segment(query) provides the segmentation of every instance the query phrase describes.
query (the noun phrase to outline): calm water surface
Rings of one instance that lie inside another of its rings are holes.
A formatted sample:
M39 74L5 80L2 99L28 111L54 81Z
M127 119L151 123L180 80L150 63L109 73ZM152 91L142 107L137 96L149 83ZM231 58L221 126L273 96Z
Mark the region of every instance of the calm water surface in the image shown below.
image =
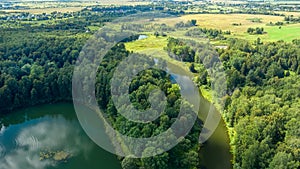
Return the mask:
M91 141L84 132L78 122L73 107L72 103L60 103L58 104L51 104L29 108L17 111L3 118L0 118L0 169L84 169L121 169L119 160L113 155L100 148ZM58 152L62 152L69 156L65 159L61 160L54 159L54 155L58 155ZM49 158L44 155L42 154L49 154Z
M200 150L200 155L201 167L204 169L231 169L232 167L231 163L232 155L230 151L230 147L229 142L230 142L225 123L222 119L216 129L212 135L203 145ZM184 70L179 67L168 62L168 68L170 72L172 77L176 80L185 81L183 80L193 76ZM204 122L210 109L211 103L204 98L200 94L200 108L198 117ZM195 92L191 90L190 91L189 97L195 97ZM188 87L188 83L185 83L187 88L193 89L193 86Z

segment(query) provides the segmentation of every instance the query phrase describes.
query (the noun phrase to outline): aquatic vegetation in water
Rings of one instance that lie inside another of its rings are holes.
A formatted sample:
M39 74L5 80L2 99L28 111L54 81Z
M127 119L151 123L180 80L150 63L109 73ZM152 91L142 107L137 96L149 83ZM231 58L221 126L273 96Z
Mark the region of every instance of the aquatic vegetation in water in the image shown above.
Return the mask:
M56 162L63 162L61 161L67 162L68 159L71 158L72 155L69 152L61 150L62 151L54 151L44 150L46 151L41 151L40 154L40 161L51 159L55 161Z

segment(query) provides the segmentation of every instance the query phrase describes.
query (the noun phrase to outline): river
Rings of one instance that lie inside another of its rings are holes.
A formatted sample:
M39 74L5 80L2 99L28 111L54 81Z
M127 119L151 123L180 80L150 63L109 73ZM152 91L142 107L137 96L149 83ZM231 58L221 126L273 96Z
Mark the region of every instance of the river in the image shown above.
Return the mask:
M202 146L199 153L200 153L201 168L206 169L232 169L231 159L232 161L232 155L230 151L230 141L225 123L222 118L216 129L212 135ZM184 70L180 67L175 65L168 61L168 70L172 77L176 80L183 80L194 76L188 72ZM208 101L200 94L200 107L198 117L204 122L207 116L210 109L211 103ZM189 97L194 97L194 92L190 91ZM194 86L186 87L192 89ZM217 111L215 107L213 111ZM189 83L184 83L187 84ZM215 112L218 113L220 112Z

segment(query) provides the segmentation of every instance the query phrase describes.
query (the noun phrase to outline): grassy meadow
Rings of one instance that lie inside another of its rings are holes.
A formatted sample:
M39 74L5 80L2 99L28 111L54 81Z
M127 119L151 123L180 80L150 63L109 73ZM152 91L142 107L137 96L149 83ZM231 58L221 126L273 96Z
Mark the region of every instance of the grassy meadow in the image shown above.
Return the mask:
M175 65L178 67L179 67L187 72L191 72L189 70L189 65L190 63L181 62L174 59L170 58L168 54L164 49L165 46L166 48L168 41L168 37L160 37L162 36L156 37L154 35L148 35L148 38L131 42L125 43L125 46L128 51L131 51L135 53L146 54L150 56L154 56L154 57L163 59L169 62L169 66L171 66ZM174 73L176 73L175 70Z
M153 35L147 34L148 38L131 42L125 43L125 46L128 51L132 51L136 53L146 54L152 56L166 60L169 62L178 66L185 70L188 70L188 67L186 65L186 63L175 60L169 57L167 53L164 49L164 47L166 47L168 42L168 38L159 36L160 37L156 37Z
M201 27L206 28L220 29L224 31L231 31L231 35L225 35L228 37L234 37L238 38L251 40L255 40L259 37L264 41L276 41L281 40L288 41L292 41L292 40L300 37L300 24L284 24L279 30L279 26L268 26L269 23L283 22L284 18L283 16L260 15L246 14L194 14L190 15L185 15L178 18L166 18L158 20L159 23L165 23L170 25L174 25L181 21L185 22L189 20L196 19L197 21L197 25ZM267 33L260 35L249 35L246 30L250 27L254 28L259 27L263 27ZM237 23L237 26L233 25Z

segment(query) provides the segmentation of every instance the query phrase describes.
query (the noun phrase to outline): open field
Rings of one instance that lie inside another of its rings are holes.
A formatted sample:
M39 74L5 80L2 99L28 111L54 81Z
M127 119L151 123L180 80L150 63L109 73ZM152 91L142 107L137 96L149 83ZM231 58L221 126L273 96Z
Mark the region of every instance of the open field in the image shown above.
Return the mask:
M284 26L280 29L277 27L267 27L266 30L268 33L267 35L270 40L274 41L278 39L282 39L286 41L291 41L296 38L300 39L300 24L293 24L295 25Z
M231 37L236 37L253 41L257 39L258 37L264 41L274 41L283 40L289 42L290 42L294 39L300 38L300 24L290 24L292 25L282 26L281 26L280 30L278 26L265 26L264 28L267 33L262 35L249 35L248 33L244 33L228 36Z
M141 51L145 49L159 49L166 46L168 42L166 37L156 37L152 35L149 35L148 38L141 40L131 42L127 43L126 44L126 48L130 51Z
M39 1L33 2L29 1L19 2L12 5L13 6L20 6L30 8L28 9L20 9L4 10L0 10L1 11L13 13L25 12L34 13L32 14L50 13L55 11L60 12L74 12L79 11L86 7L101 5L104 6L118 5L116 6L129 5L142 5L151 3L149 2L138 2L127 0L103 0L99 1L83 1L61 2L57 2L45 1L47 2Z
M188 65L187 66L188 63L181 62L176 60L169 57L167 53L164 49L165 46L166 48L168 41L168 37L156 37L152 35L149 35L148 38L131 42L125 43L126 48L128 51L132 51L136 53L146 54L152 56L163 59L175 65L180 67L182 69L186 70L186 72L189 72Z
M85 7L64 7L58 8L59 7L55 8L40 8L30 9L14 10L0 10L8 13L16 13L27 12L33 14L34 14L51 13L55 11L64 13L69 12L76 12L81 10Z
M185 22L189 20L196 19L197 21L197 25L201 27L206 28L220 29L224 31L230 30L232 34L226 37L235 37L244 39L255 40L259 37L263 40L268 41L276 41L281 40L290 41L300 37L300 24L286 24L280 27L282 28L280 30L278 26L267 26L270 22L274 23L279 22L283 22L284 17L280 16L262 15L242 14L195 14L191 15L185 15L181 17L177 18L163 19L158 20L158 22L173 25L181 21ZM254 28L259 27L263 27L267 33L262 35L249 35L246 30L250 27ZM260 22L256 21L253 22L253 20L258 20L259 18ZM234 26L233 24L237 24L239 26Z
M240 14L193 14L191 15L185 15L179 18L165 19L161 19L160 22L164 23L164 22L171 25L174 25L180 21L187 21L192 19L196 19L197 21L197 25L202 27L218 29L226 30L230 30L233 32L237 32L246 31L244 30L251 26L253 27L258 26L265 26L267 23L272 22L283 21L284 18L280 16L262 15ZM253 22L249 19L253 19L254 18L261 18L261 23ZM235 26L231 25L234 23L241 24L241 26Z

